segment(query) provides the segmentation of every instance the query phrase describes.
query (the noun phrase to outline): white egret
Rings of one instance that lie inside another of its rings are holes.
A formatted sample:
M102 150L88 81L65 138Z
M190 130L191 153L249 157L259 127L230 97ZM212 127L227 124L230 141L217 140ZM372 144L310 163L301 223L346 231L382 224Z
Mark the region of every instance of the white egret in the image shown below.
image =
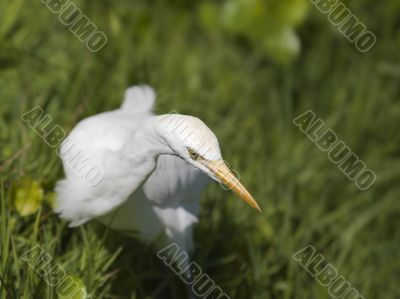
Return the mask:
M223 183L254 208L261 211L255 200L229 169L223 161L217 139L211 130L200 120L191 116L172 114L156 116L151 113L156 98L153 89L147 86L133 86L126 91L125 98L120 109L95 115L81 121L68 136L69 144L72 144L90 158L91 162L103 170L104 177L95 187L88 184L77 173L68 157L62 157L65 174L65 178L57 183L56 212L64 219L70 222L70 226L79 226L91 219L96 218L115 229L134 234L146 242L162 242L163 245L174 242L180 246L183 251L189 252L192 247L192 225L198 221L200 195L210 178ZM61 152L69 151L64 143L61 148Z

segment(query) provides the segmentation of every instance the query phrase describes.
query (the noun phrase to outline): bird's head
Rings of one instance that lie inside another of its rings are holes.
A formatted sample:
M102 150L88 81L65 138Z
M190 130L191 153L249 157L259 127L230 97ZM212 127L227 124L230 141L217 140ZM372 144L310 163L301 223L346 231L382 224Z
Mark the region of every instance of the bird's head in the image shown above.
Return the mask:
M190 116L178 114L159 115L159 124L162 130L165 139L175 155L180 157L197 169L203 172L216 181L222 183L237 194L241 199L245 201L251 206L260 212L262 211L259 206L252 196L227 166L222 157L218 141L214 133L198 118Z

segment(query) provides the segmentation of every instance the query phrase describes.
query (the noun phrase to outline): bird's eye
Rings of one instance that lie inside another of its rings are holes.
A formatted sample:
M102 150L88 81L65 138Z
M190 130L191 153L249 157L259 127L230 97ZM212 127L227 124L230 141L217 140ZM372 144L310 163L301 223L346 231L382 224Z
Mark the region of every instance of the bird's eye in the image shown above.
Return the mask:
M188 151L190 155L193 160L197 160L199 158L199 154L196 153L193 149L189 148L188 147Z

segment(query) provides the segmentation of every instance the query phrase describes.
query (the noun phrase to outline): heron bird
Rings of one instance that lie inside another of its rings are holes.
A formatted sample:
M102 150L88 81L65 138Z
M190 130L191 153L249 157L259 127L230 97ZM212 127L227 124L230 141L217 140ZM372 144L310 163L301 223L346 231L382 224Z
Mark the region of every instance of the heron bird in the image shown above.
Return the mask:
M158 243L165 245L175 243L185 252L190 252L193 246L192 235L193 225L198 222L200 195L210 180L214 180L225 185L255 209L261 211L259 206L251 195L224 162L216 136L202 121L195 117L178 114L154 115L152 111L156 96L154 91L150 86L132 86L126 90L122 105L119 109L98 114L85 119L78 123L68 136L68 146L65 141L61 147L61 153L70 151L71 144L77 148L97 166L101 169L104 176L96 185L88 184L76 170L77 165L71 162L71 156L61 154L65 177L56 184L56 211L61 217L69 222L71 227L79 226L90 220L95 218L115 229L134 235L144 241Z

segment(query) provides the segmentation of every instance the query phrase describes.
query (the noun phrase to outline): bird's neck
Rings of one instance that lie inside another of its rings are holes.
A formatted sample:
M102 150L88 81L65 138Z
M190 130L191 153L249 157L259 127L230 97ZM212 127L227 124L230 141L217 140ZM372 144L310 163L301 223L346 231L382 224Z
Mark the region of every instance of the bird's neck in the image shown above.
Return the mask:
M173 154L173 152L166 141L163 137L162 129L159 125L157 116L155 116L148 119L136 130L131 138L125 145L122 151L129 161L129 163L133 171L139 171L144 175L149 175L154 170L158 156L165 154Z

